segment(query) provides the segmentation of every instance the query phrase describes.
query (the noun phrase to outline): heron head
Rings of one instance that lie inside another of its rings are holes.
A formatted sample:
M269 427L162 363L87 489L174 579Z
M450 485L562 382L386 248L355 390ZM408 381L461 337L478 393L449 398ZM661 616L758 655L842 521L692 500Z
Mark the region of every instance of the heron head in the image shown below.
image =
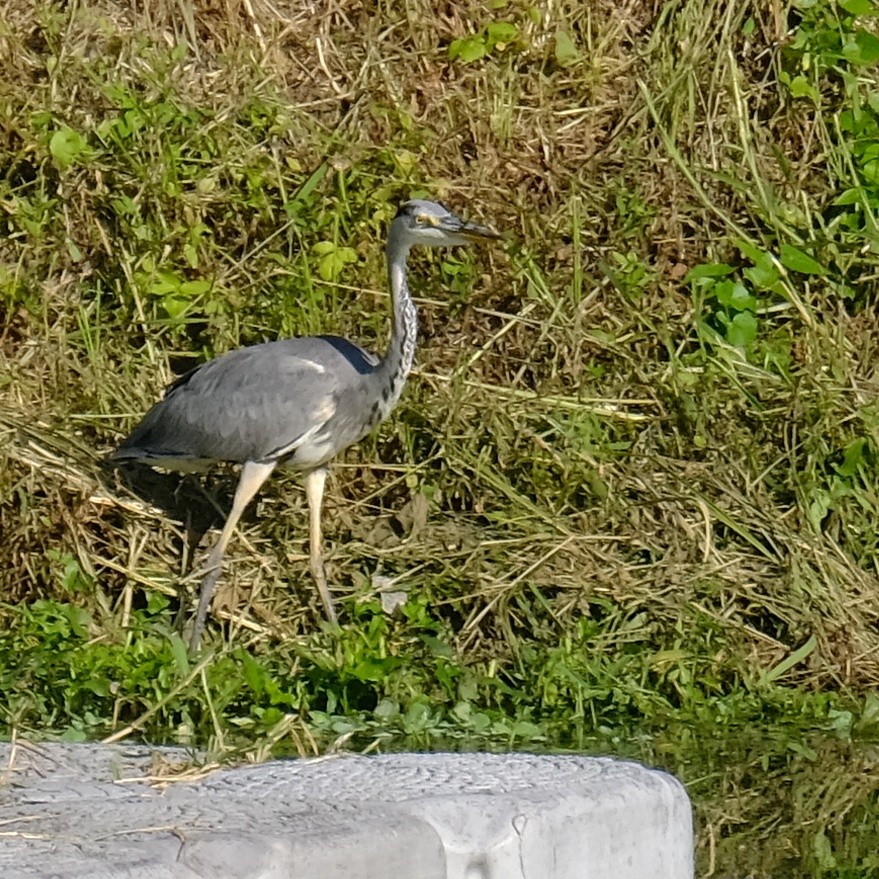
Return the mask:
M466 245L474 241L496 239L500 237L498 233L487 227L468 221L463 220L441 204L426 200L409 200L400 207L393 224L409 244L427 246Z

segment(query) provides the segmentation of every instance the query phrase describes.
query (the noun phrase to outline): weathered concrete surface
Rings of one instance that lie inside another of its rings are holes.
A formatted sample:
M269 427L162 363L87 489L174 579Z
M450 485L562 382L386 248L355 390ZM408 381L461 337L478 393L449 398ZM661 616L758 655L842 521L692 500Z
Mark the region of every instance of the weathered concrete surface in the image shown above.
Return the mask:
M461 754L410 754L283 761L219 770L195 781L158 782L169 775L168 764L190 764L185 751L143 747L0 743L0 877L7 879L287 879L617 879L693 879L691 810L684 788L670 776L628 762L572 756Z

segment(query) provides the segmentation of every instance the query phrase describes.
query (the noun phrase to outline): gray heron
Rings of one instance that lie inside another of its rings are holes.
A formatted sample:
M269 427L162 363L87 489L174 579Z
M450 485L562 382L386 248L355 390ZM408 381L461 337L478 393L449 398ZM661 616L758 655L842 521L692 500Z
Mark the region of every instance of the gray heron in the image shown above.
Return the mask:
M500 237L491 229L462 219L440 204L424 200L404 202L391 224L385 246L392 301L392 328L387 352L380 359L349 340L333 336L290 338L237 349L202 364L176 380L110 457L111 462L137 461L173 470L201 470L219 462L232 462L242 466L232 505L219 537L207 557L189 649L197 650L212 596L227 546L243 512L277 466L282 465L303 472L309 515L310 566L328 619L334 624L337 619L325 576L321 540L321 511L328 461L386 420L399 398L413 362L417 332L417 312L407 284L407 262L411 247L460 245Z

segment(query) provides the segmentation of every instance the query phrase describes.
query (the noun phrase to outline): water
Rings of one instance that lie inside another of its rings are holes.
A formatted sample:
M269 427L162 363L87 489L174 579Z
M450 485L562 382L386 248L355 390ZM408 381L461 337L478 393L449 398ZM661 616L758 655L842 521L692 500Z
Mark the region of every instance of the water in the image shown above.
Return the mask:
M697 839L697 876L730 879L819 879L866 879L879 876L879 742L847 740L822 732L811 732L785 727L729 731L687 730L680 735L632 741L618 749L617 753L672 772L685 783L694 804Z

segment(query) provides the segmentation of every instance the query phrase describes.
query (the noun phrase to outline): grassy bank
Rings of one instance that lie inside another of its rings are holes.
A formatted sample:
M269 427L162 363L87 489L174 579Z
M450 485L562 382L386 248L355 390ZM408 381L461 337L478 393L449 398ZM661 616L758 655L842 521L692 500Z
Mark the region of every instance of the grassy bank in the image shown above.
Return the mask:
M5 734L186 742L229 756L403 747L573 748L634 755L681 773L697 798L703 873L871 876L873 788L859 783L823 791L816 765L858 779L870 759L859 745L876 731L879 652L877 321L879 170L879 40L871 1L503 4L358 3L301 8L297 4L155 2L135 9L85 0L68 6L11 0L0 18L0 725ZM192 609L193 563L230 499L234 473L169 484L170 519L98 464L178 372L233 346L299 333L336 332L380 351L389 325L381 237L400 200L416 195L435 197L505 232L499 247L415 258L422 331L417 367L394 418L333 469L325 509L329 572L344 619L341 637L326 633L306 563L304 498L295 477L276 475L235 539L202 658L187 658L178 625Z

